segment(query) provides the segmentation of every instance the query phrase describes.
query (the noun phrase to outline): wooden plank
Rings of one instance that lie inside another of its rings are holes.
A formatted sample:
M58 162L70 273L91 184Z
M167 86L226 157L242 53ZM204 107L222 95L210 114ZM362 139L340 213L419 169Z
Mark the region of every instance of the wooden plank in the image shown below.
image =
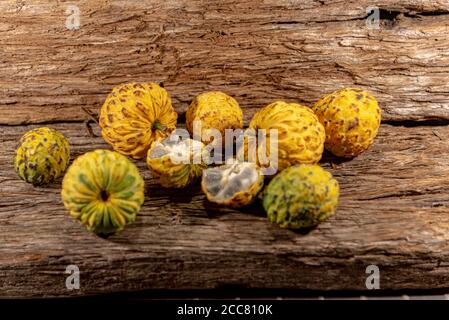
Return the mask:
M382 289L431 289L448 287L449 275L449 157L448 126L430 126L410 127L382 125L379 135L371 149L356 159L342 162L327 155L321 164L333 173L341 185L341 202L336 216L306 234L281 229L267 221L259 203L242 210L218 207L207 202L197 186L180 191L162 189L152 180L143 160L137 163L146 182L146 200L137 221L122 232L106 240L89 233L69 217L60 200L60 181L45 187L36 188L21 182L14 172L11 164L16 143L21 134L34 126L0 126L0 248L0 297L65 296L151 289L200 289L233 286L248 288L269 288L329 290L365 290L366 267L372 263L380 267L380 284ZM108 147L100 138L91 138L81 123L62 123L51 125L68 136L73 147L73 158L89 150ZM65 268L72 263L79 266L81 274L81 290L68 291L65 286ZM94 127L94 132L99 134L99 128Z
M447 20L449 1L371 1L253 0L208 2L202 0L138 1L119 1L87 0L77 1L81 16L81 29L71 31L65 27L67 2L38 0L30 1L8 1L0 1L0 124L28 124L61 121L80 121L86 118L81 105L97 111L113 86L127 81L163 81L172 96L177 109L181 114L195 95L206 90L223 90L236 97L243 107L260 107L278 98L311 105L322 95L344 86L358 86L370 90L379 100L384 111L384 120L404 120L449 119L449 68ZM370 5L382 8L381 29L375 30L366 28L367 9Z

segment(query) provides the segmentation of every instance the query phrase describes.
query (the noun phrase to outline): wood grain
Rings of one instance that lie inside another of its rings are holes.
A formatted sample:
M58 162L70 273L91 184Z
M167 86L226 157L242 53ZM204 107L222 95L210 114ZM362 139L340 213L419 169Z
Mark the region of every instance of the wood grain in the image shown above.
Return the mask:
M183 112L196 94L208 90L222 90L236 97L243 107L261 107L276 99L295 101L310 105L324 94L345 86L365 87L378 98L384 111L384 120L449 119L449 57L446 50L449 45L448 28L449 1L342 1L286 0L206 1L202 0L134 1L83 0L76 2L80 10L81 26L79 30L67 30L66 25L68 1L8 1L0 1L0 124L26 124L85 119L81 106L97 110L113 86L127 81L163 81L171 94L178 112ZM366 27L366 8L375 5L382 9L380 30L370 29Z
M381 269L381 289L449 289L449 141L449 109L448 0L425 1L257 0L227 1L193 0L139 1L80 0L81 26L80 30L68 30L65 25L67 7L72 1L6 0L0 4L0 297L70 296L152 289L271 288L314 290L365 290L366 267L373 263ZM181 191L164 190L152 180L143 161L137 163L146 182L146 201L136 222L119 234L103 239L87 232L67 214L60 200L60 180L46 187L35 188L20 181L12 167L15 146L22 133L43 123L62 131L70 140L73 151L72 158L95 148L109 148L99 136L99 127L92 125L96 137L91 137L83 122L89 119L83 108L96 113L113 86L127 81L162 81L171 94L177 111L182 115L195 95L206 90L222 90L236 97L244 109L246 124L257 109L276 99L311 104L324 94L344 86L359 86L371 91L378 99L383 110L384 122L374 145L365 154L346 162L326 155L321 164L333 173L341 185L341 200L337 215L306 234L281 229L267 221L259 203L239 211L207 203L198 186ZM79 266L81 273L81 290L70 291L65 288L65 268L72 264ZM380 30L366 28L367 7L371 6L381 7Z
M11 163L16 142L20 135L33 126L0 127L0 184L0 232L2 244L0 251L0 297L65 296L151 289L207 289L232 285L245 288L269 288L331 290L365 290L366 267L373 263L381 269L381 289L411 289L447 288L449 277L449 167L449 144L445 138L449 133L449 127L409 127L382 125L377 141L370 150L354 160L341 162L327 155L321 164L335 175L341 186L341 200L337 215L305 235L281 229L267 221L259 203L239 211L215 206L207 202L197 186L179 192L160 188L151 178L143 160L137 163L146 181L146 200L136 222L120 233L105 240L87 232L75 221L69 217L60 200L60 181L46 187L35 188L20 181L13 171ZM99 138L90 138L82 123L51 125L66 134L73 146L72 158L92 149L109 147ZM81 272L81 290L70 291L65 288L65 268L72 263L78 265Z

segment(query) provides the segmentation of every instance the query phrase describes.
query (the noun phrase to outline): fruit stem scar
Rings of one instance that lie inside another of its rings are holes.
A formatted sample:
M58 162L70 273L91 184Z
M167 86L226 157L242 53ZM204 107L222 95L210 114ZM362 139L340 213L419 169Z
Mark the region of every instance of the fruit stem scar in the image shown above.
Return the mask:
M105 202L109 199L109 192L105 190L101 190L100 193L101 200Z
M152 126L152 129L155 130L165 131L167 128L166 126L161 124L162 123L157 122L154 122Z

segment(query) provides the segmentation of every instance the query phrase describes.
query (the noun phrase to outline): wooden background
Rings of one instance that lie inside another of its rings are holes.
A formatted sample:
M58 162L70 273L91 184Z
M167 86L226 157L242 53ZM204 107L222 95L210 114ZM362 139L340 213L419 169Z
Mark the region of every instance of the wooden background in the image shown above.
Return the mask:
M434 1L244 0L239 1L185 0L146 1L106 0L60 1L2 0L0 9L0 297L71 296L154 289L258 288L312 290L365 290L366 267L372 263L380 267L380 289L449 289L449 99L449 0ZM278 98L310 105L324 94L345 86L357 86L367 89L377 97L383 110L383 122L378 137L370 150L354 160L342 161L326 155L321 164L333 173L341 184L341 202L337 215L306 235L280 229L266 220L260 203L239 211L215 206L207 202L197 186L178 192L162 189L151 179L143 161L137 162L146 181L146 200L138 220L123 232L105 240L87 232L67 215L60 198L60 181L45 187L35 188L20 181L13 170L12 162L17 140L25 131L45 124L62 131L70 140L73 148L73 158L89 150L108 147L99 136L98 126L91 126L96 137L91 137L85 123L89 118L83 108L95 115L112 86L129 81L163 81L181 115L196 94L211 89L224 91L234 96L244 109L246 123L257 109ZM81 272L81 290L68 291L65 286L65 267L78 264ZM68 4L75 4L80 8L81 26L79 30L68 30L65 24ZM366 8L373 5L381 8L380 30L366 27Z

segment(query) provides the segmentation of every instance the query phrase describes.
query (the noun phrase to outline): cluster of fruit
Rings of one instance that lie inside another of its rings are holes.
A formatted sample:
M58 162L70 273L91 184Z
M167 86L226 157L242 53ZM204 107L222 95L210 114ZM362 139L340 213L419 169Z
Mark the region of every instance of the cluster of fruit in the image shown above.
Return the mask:
M297 104L277 101L259 110L250 122L248 130L263 130L266 134L264 142L251 149L248 139L244 139L236 157L219 166L213 166L207 161L209 154L208 146L218 144L209 131L216 130L224 137L226 129L243 129L243 113L235 99L221 92L208 92L198 95L193 101L186 112L186 126L190 136L183 139L173 139L177 123L177 116L167 91L156 83L141 84L129 83L114 88L107 98L101 109L99 122L103 137L115 150L95 150L79 156L68 169L62 183L62 199L70 214L90 230L98 234L110 234L121 230L128 224L134 221L144 201L144 182L136 166L127 156L137 159L145 158L153 176L163 187L182 188L201 178L201 187L209 201L234 207L240 207L251 203L263 188L264 178L262 170L266 164L260 160L261 150L266 156L269 151L266 147L276 137L278 174L273 177L263 192L263 206L269 219L283 227L295 229L314 226L334 214L338 203L339 185L329 172L317 165L325 148L337 156L346 157L357 156L371 145L377 133L380 123L380 110L374 97L359 89L342 89L322 98L311 108ZM58 131L45 127L28 131L22 138L14 162L16 171L22 179L34 185L49 183L64 173L70 161L70 146L66 138ZM199 122L203 133L198 138L194 136L195 126ZM277 137L269 136L273 128Z

